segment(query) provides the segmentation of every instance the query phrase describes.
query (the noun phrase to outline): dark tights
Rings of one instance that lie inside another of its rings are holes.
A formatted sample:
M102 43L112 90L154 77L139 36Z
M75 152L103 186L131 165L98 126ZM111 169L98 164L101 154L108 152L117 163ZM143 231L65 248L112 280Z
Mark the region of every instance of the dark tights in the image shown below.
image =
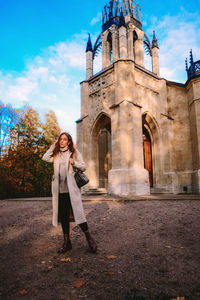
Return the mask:
M72 208L69 193L62 193L60 194L59 195L59 201L58 214L58 218L61 223L62 229L64 234L69 234L70 225L69 222L70 211L72 211ZM87 231L88 229L88 227L87 222L86 222L79 224L79 225L83 232Z

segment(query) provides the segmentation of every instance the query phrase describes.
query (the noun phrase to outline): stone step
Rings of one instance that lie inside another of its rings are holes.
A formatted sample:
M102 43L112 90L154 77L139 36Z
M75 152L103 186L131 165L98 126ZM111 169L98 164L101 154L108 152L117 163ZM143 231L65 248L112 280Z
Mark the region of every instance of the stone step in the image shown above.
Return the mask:
M89 195L102 195L107 194L107 189L103 188L89 188L88 190L84 191L84 194Z
M167 190L163 188L159 188L153 187L151 188L150 189L150 194L169 194L169 191L165 191Z

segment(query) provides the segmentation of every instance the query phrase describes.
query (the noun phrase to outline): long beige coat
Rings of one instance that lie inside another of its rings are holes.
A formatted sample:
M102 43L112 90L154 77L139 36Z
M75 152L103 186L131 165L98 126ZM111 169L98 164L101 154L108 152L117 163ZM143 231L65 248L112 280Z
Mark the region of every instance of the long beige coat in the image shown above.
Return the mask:
M68 187L71 203L76 224L80 224L86 222L81 196L81 191L78 187L75 180L74 175L74 171L72 166L69 162L70 157L71 153L68 149L66 157L67 180ZM58 226L58 207L59 185L59 153L53 158L53 151L56 145L52 145L43 156L42 159L47 162L54 163L54 174L52 177L52 197L53 215L52 222L53 226ZM86 171L86 167L84 162L82 156L77 149L74 155L74 166L82 171Z

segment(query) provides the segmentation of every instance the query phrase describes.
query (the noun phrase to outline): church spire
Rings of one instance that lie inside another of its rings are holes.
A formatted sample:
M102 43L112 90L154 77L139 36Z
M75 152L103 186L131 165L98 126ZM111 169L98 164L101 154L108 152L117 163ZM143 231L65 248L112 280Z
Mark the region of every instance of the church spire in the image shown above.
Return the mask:
M153 31L153 35L151 51L152 55L152 69L153 73L154 73L158 76L160 76L159 63L159 49L157 41L155 34L155 31Z
M91 41L90 34L89 35L86 49L86 52L90 52L89 51L93 52L92 45Z
M159 48L158 45L157 40L155 35L155 31L153 31L153 35L152 44L152 48L156 47Z
M93 50L91 41L90 37L90 33L89 35L86 49L86 75L88 80L93 74Z
M127 23L131 21L134 25L140 29L142 28L141 19L141 10L138 3L133 3L137 0L109 0L109 4L105 5L102 14L102 32L106 31L109 28L114 24L118 27L120 27L122 23L122 15L125 20L126 21L123 21Z

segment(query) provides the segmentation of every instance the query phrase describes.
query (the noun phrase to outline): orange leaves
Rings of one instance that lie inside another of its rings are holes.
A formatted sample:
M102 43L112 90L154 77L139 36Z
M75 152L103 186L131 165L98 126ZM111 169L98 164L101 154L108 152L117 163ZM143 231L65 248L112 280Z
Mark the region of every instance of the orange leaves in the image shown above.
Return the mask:
M3 170L1 181L1 186L0 193L4 194L8 197L17 196L23 197L24 196L28 197L38 195L42 196L50 193L50 178L52 173L51 166L47 167L45 163L41 159L49 143L45 138L45 134L42 130L44 126L40 122L38 113L30 107L27 106L22 108L17 111L5 106L6 110L13 110L7 121L10 122L12 114L16 114L16 118L10 123L11 127L6 127L7 132L6 133L9 138L7 138L7 144L4 150L1 154L1 162L0 169ZM48 115L48 121L46 125L48 135L54 142L59 135L60 131L54 112L52 110ZM0 103L0 109L5 107L4 105Z
M61 262L71 262L71 258L69 257L65 258L60 259Z
M108 272L105 274L110 275L114 275L116 273L112 272Z
M77 279L73 284L74 287L79 288L80 288L86 284L86 281L85 280Z
M22 295L24 295L28 294L28 291L25 289L21 290L18 292Z
M86 259L81 257L80 260L80 261L84 261Z

